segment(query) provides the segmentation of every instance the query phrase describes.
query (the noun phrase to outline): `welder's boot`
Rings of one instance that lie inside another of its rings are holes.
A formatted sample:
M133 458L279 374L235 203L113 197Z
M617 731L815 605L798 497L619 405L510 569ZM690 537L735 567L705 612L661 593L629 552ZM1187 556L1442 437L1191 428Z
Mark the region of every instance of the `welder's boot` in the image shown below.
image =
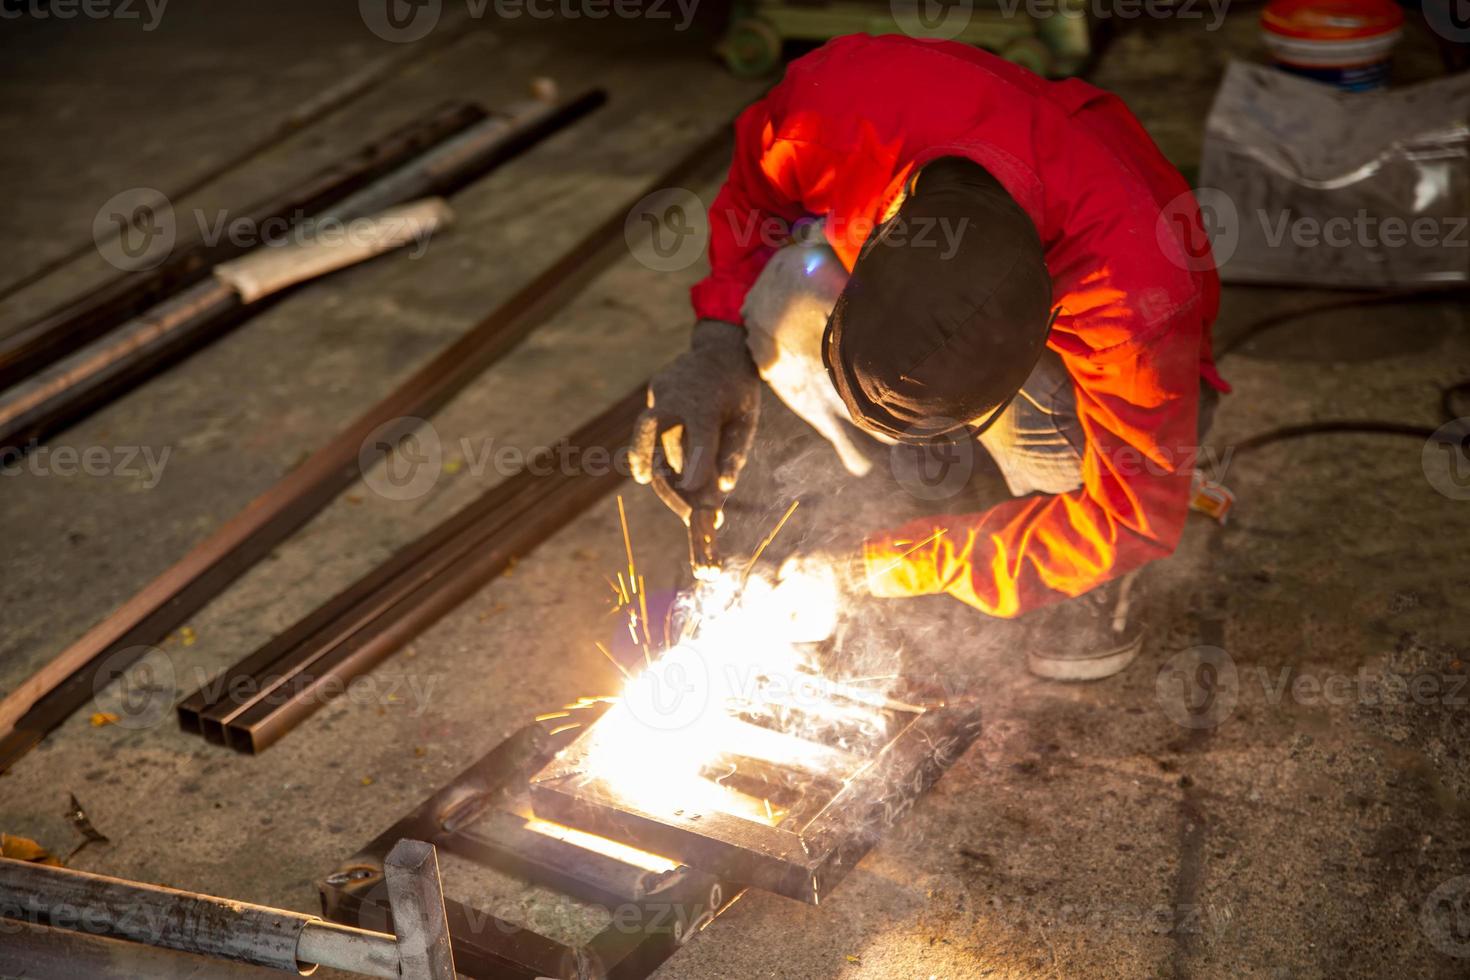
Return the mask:
M1136 658L1141 649L1143 629L1132 600L1134 585L1139 572L1135 571L1077 597L1038 611L1029 616L1030 628L1027 633L1027 666L1032 673L1045 678L1063 681L1086 681L1109 677L1121 671Z

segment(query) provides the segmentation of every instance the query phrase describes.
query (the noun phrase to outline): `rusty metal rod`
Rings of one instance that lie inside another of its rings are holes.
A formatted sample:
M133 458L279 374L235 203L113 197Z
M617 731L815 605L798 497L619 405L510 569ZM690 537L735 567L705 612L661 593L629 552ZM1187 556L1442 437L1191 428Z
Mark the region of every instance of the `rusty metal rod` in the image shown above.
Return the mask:
M391 935L324 922L315 916L68 869L0 858L0 917L226 959L299 974L316 965L393 979L400 975L397 940Z

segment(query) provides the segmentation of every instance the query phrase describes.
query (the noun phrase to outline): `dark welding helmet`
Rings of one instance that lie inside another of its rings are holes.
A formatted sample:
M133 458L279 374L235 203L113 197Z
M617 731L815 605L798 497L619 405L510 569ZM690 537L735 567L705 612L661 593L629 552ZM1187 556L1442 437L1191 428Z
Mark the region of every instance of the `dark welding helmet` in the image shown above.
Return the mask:
M978 434L999 418L1024 383L1042 354L1052 321L1050 280L1038 231L1024 210L986 169L966 158L942 157L922 167L899 211L869 236L827 323L822 354L831 379L855 423L873 433L915 443L964 428Z

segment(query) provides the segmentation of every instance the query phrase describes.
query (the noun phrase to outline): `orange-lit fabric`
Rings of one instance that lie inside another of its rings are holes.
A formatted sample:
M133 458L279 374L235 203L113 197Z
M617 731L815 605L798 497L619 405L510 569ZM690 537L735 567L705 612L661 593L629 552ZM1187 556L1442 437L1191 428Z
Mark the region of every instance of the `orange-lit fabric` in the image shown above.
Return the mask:
M1209 332L1218 307L1219 284L1187 185L1117 98L1079 81L1050 82L965 44L857 36L836 39L790 66L783 82L739 117L733 167L710 212L710 275L692 289L696 315L740 324L743 298L793 222L823 216L828 241L850 270L863 242L915 169L940 156L965 156L985 166L1024 208L1039 230L1060 311L1047 344L1060 354L1076 386L1078 411L1085 438L1082 488L1068 495L1023 497L981 513L935 516L867 538L868 579L876 595L895 596L947 592L995 616L1011 616L1081 592L1174 550L1187 512L1200 380L1227 391L1213 364Z

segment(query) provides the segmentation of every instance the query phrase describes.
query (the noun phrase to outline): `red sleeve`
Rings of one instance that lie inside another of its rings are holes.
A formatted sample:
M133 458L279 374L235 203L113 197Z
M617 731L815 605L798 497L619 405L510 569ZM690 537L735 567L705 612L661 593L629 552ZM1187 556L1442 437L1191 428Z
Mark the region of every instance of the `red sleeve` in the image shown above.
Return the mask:
M744 298L769 259L789 233L791 225L802 216L799 160L787 143L785 152L775 139L769 97L747 108L737 119L734 154L728 177L709 211L709 247L710 275L692 287L691 295L696 316L742 325L741 308Z
M1111 330L1129 315L1111 302L1059 320L1054 337L1077 387L1077 405L1085 438L1082 488L1067 494L1032 496L1005 502L985 512L923 519L869 538L865 547L866 565L874 595L901 596L946 592L991 615L1009 617L1080 593L1175 550L1187 515L1197 430L1200 328L1198 306L1155 328L1151 340L1104 351L1081 351L1074 342L1089 333L1062 320L1112 321Z

